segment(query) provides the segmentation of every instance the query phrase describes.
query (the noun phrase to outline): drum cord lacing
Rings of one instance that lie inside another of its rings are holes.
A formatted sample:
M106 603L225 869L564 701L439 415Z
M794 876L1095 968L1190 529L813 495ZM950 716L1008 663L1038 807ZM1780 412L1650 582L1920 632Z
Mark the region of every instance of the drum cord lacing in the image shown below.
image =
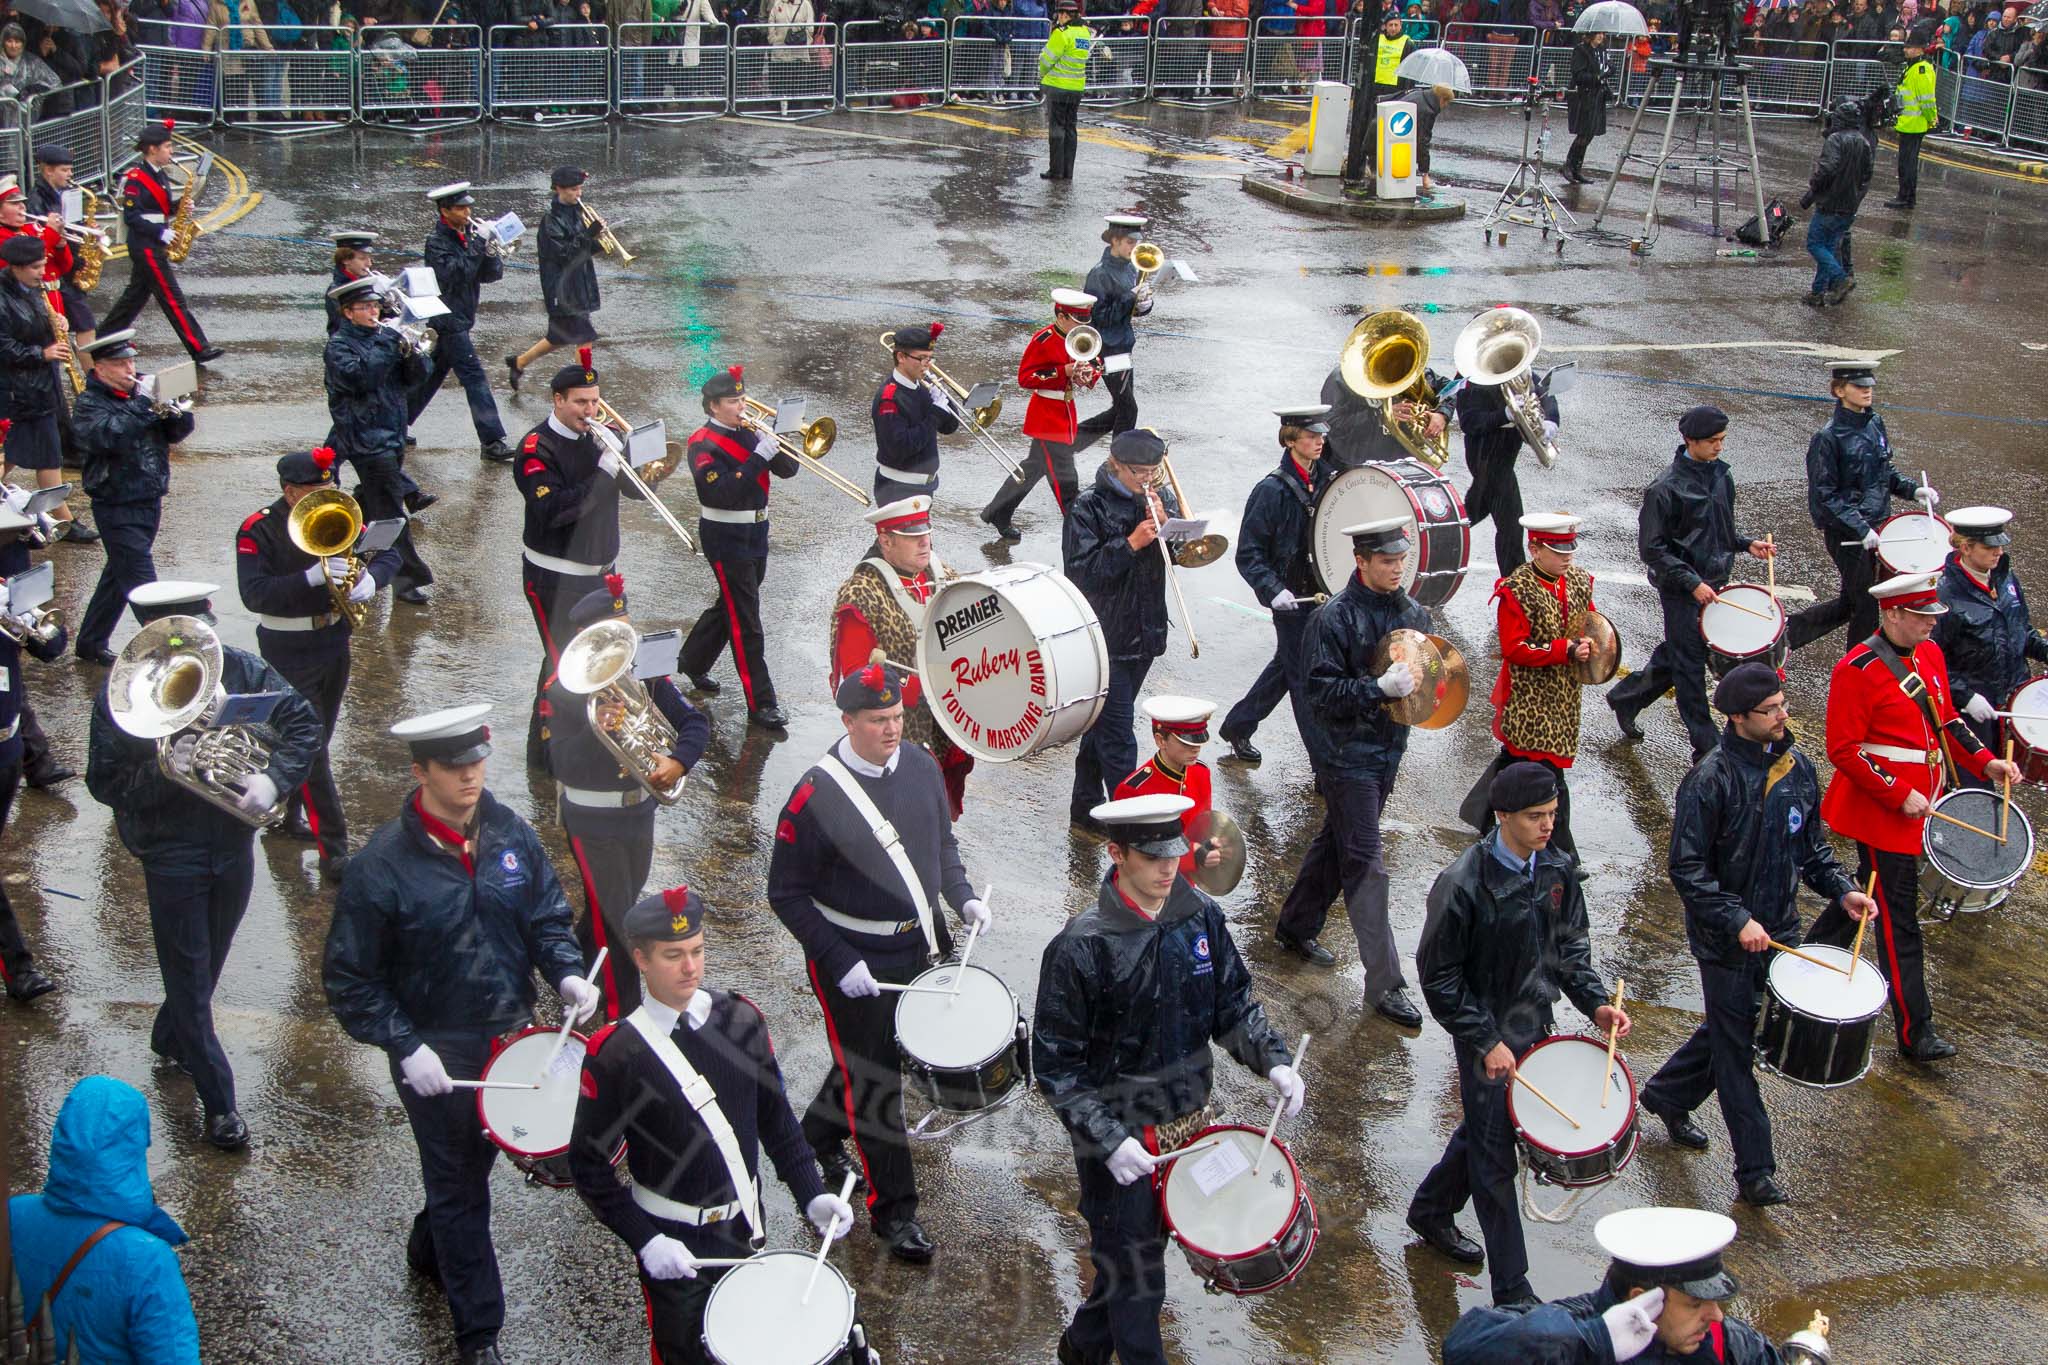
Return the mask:
M984 1108L960 1115L941 1127L933 1130L930 1126L945 1110L933 1107L916 1124L906 1128L906 1135L913 1140L932 1141L943 1138L958 1130L979 1122L1013 1105L1026 1094L1036 1091L1035 1070L1029 1047L1029 1025L1020 1019L1014 1036L1024 1043L1025 1076L1023 1084L1015 1086L1003 1098Z
M1532 1220L1549 1224L1560 1224L1568 1221L1585 1201L1613 1184L1611 1179L1598 1184L1571 1189L1562 1203L1547 1211L1538 1207L1535 1202L1532 1186L1536 1181L1525 1158L1518 1157L1518 1186L1519 1202L1523 1213Z

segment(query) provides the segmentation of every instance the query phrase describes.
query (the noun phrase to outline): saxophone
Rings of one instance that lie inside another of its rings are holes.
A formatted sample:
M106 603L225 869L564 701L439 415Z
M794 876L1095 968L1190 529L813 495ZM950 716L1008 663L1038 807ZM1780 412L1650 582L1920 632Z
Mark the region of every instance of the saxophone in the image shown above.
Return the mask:
M66 345L65 367L70 379L74 395L83 394L85 379L82 366L75 349L72 345L68 322L56 297L46 289L44 295L48 309L55 340Z
M167 256L172 263L181 263L186 259L199 232L194 213L194 203L203 178L197 170L189 172L167 232Z
M72 278L73 285L82 293L90 293L99 281L106 258L106 243L103 235L87 231L74 244L75 267ZM98 219L99 203L91 188L80 187L82 199L82 223L88 227L94 226Z

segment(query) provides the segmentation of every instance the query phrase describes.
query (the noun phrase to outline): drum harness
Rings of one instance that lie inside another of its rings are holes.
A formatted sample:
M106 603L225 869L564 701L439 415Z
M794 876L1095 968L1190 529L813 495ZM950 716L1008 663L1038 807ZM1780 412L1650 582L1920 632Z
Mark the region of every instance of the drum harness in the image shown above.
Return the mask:
M1891 674L1901 692L1917 706L1937 747L1944 783L1937 785L1936 795L1940 795L1940 785L1955 786L1957 782L1946 730L1939 721L1925 682L1916 670L1906 667L1897 651L1879 630L1863 643ZM1873 756L1908 762L1916 761L1887 746L1859 745L1860 751ZM1932 766L1934 759L1923 752L1917 759Z
M750 1177L735 1134L720 1107L714 1089L691 1065L671 1036L653 1020L644 1003L626 1019L670 1073L711 1136L738 1197L739 1215L749 1223L751 1247L758 1252L766 1243L758 1183ZM631 1191L635 1203L651 1216L698 1226L722 1222L728 1215L725 1209L703 1209L679 1204L636 1182Z

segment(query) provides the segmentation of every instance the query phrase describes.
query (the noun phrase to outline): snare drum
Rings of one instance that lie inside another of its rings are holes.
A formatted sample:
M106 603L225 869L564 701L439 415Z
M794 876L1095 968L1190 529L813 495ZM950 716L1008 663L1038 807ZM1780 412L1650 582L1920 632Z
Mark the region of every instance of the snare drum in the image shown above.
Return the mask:
M2048 784L2048 676L2035 678L2015 689L2003 709L2012 714L2006 719L2006 733L2013 743L2014 758L2021 769L2020 781L2036 784Z
M705 1304L702 1334L706 1354L720 1365L832 1365L866 1359L854 1346L856 1297L844 1276L828 1261L820 1265L807 1303L803 1301L806 1282L810 1280L815 1254L794 1250L773 1250L755 1256L719 1276Z
M1868 961L1859 965L1852 976L1779 952L1767 972L1767 992L1756 1048L1757 1065L1795 1083L1816 1088L1832 1088L1854 1083L1868 1071L1878 1021L1889 995L1882 971ZM1851 957L1845 948L1807 943L1800 952L1846 969Z
M1013 1098L1023 1082L1028 1035L1017 1000L1000 978L980 967L945 964L920 974L911 985L951 989L957 977L961 983L957 996L907 990L898 995L895 1013L895 1039L911 1080L934 1108L960 1113L991 1109Z
M1466 510L1450 481L1415 459L1361 465L1338 474L1317 497L1312 517L1311 561L1326 593L1340 593L1356 570L1351 538L1341 534L1342 528L1371 520L1397 516L1409 518L1409 545L1400 585L1422 606L1434 608L1449 600L1461 583L1469 560L1470 538Z
M541 1083L538 1089L478 1089L475 1102L485 1137L507 1153L513 1164L533 1182L556 1188L574 1188L564 1154L569 1146L587 1041L583 1035L572 1031L552 1066L546 1065L560 1028L539 1025L520 1031L501 1043L483 1068L481 1080ZM611 1160L615 1167L623 1158L626 1144L622 1137Z
M1950 527L1941 518L1922 512L1908 512L1890 517L1878 525L1879 542L1876 551L1879 562L1879 579L1910 573L1935 573L1941 570L1950 552Z
M1782 669L1788 657L1787 620L1783 607L1763 585L1735 584L1719 591L1717 600L1700 607L1700 631L1708 647L1710 669L1718 679L1743 662L1759 658L1775 669Z
M1971 913L1992 909L2003 903L2034 860L2034 835L2025 813L2014 805L2006 821L2006 844L1942 820L1927 819L1919 879L1922 916L1944 921L1958 912ZM1996 791L1966 787L1948 793L1933 803L1933 810L1987 831L1998 832L2004 802Z
M1241 1296L1263 1293L1291 1281L1307 1263L1319 1234L1316 1213L1302 1177L1286 1144L1275 1137L1256 1179L1251 1174L1263 1138L1263 1130L1239 1125L1214 1125L1198 1131L1184 1146L1191 1148L1215 1138L1219 1144L1185 1157L1170 1157L1155 1177L1165 1229L1208 1288Z
M1631 1073L1619 1052L1614 1058L1605 1108L1601 1103L1603 1085L1609 1074L1606 1039L1560 1034L1538 1042L1516 1063L1519 1072L1579 1122L1577 1129L1527 1088L1510 1082L1507 1097L1508 1114L1529 1167L1539 1181L1569 1188L1592 1187L1611 1181L1633 1159L1638 1143L1637 1096Z
M917 665L934 719L949 738L976 758L994 762L1012 762L1081 736L1093 725L1107 695L1109 671L1106 643L1098 618L1081 593L1064 575L1045 565L1021 563L965 575L942 584L927 606L918 638Z

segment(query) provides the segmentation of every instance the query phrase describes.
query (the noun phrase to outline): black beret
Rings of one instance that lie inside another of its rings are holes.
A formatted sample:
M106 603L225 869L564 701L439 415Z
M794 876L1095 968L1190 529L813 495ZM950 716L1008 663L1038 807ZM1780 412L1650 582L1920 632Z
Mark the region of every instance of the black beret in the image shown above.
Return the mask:
M1141 427L1118 433L1112 438L1111 457L1122 464L1135 467L1151 467L1159 465L1166 457L1168 450L1166 442L1151 429Z
M68 147L54 143L47 143L38 146L35 151L36 160L43 165L52 166L73 165L74 159Z
M1488 793L1489 809L1496 812L1517 812L1541 805L1558 797L1558 780L1556 774L1545 765L1531 761L1517 761L1502 768L1491 781Z
M0 259L9 265L27 265L44 261L46 252L41 236L22 233L8 238L4 243L0 243Z
M842 713L885 709L903 702L903 690L900 671L891 667L879 657L871 657L871 661L864 667L849 672L841 682L835 695L835 700Z
M569 615L569 623L572 631L579 631L598 622L628 615L623 576L616 573L605 575L605 586L584 595L572 605Z
M1752 660L1737 666L1721 679L1713 693L1713 706L1727 716L1749 712L1773 695L1782 692L1784 685L1776 670L1764 662Z
M735 365L726 370L712 375L701 387L702 400L707 410L710 403L721 399L744 395L743 366Z
M160 122L146 125L137 135L135 145L138 150L172 142L174 122L167 119Z
M908 352L932 349L944 330L944 323L934 322L926 324L917 324L896 329L892 341L892 350L896 352Z
M553 378L550 385L551 393L558 395L576 388L594 386L599 383L599 376L592 363L592 350L588 345L579 348L577 363L561 368Z
M1688 440L1706 440L1725 431L1729 424L1727 414L1714 405L1699 405L1689 409L1681 415L1678 425L1681 436Z
M555 168L551 175L551 188L561 188L579 186L587 181L588 173L581 168L571 165L563 165Z
M699 895L686 885L644 895L627 913L624 922L625 937L631 946L655 942L671 942L692 938L703 931L707 908Z
M290 452L279 458L275 467L281 483L299 486L313 486L332 485L334 481L335 452L329 447L316 447L310 450Z

